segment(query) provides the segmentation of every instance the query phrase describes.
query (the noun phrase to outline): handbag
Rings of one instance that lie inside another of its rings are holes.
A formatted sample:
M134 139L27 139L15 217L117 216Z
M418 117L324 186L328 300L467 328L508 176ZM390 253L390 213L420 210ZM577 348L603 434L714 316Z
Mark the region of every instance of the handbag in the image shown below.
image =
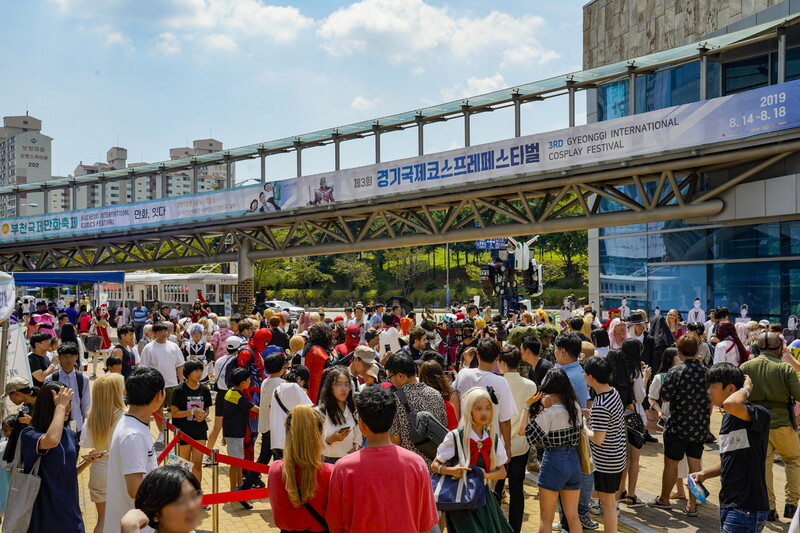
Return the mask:
M470 470L458 478L448 475L437 473L432 474L431 480L437 509L443 512L478 509L486 504L486 487L482 471L476 466L470 466ZM458 457L458 464L464 466L469 465L466 457L458 430L452 430Z
M581 470L583 474L591 474L594 469L592 462L587 438L585 432L581 430L577 448L581 466Z
M640 416L636 411L625 411L623 415L623 419L626 430L628 443L638 449L642 448L645 442L644 435L645 430L644 425Z
M436 457L438 446L443 442L444 438L448 432L446 428L437 420L433 414L428 411L413 412L410 407L405 391L401 389L396 391L398 399L405 409L408 418L409 426L409 438L411 442L420 452L431 460Z
M41 460L41 456L37 458L30 473L24 473L24 466L21 460L22 439L17 442L14 460L11 469L6 509L2 524L2 533L27 533L31 519L33 507L40 489L41 479L38 475Z
M659 413L653 409L647 409L645 412L646 418L645 429L652 432L663 432L664 427L658 425L659 420L660 422L661 417Z

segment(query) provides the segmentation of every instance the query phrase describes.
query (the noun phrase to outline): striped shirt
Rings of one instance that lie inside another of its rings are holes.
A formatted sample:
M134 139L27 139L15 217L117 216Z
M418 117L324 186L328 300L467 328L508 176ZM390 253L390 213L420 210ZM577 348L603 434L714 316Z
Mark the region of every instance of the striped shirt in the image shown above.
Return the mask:
M609 391L595 396L590 411L590 419L589 423L592 430L607 433L601 446L596 444L589 439L592 456L596 471L603 473L615 473L620 472L626 467L626 437L623 419L624 408L618 392L613 388Z

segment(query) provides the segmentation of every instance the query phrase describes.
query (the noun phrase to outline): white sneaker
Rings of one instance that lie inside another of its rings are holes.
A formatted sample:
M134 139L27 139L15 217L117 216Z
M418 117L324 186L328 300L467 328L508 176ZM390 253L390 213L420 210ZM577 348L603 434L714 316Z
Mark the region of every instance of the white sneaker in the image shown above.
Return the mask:
M599 503L599 499L592 499L592 501L590 504L589 509L590 513L597 516L602 515L602 509Z
M553 531L560 532L562 531L562 527L560 521L555 521L557 522L553 522L551 526L552 530Z

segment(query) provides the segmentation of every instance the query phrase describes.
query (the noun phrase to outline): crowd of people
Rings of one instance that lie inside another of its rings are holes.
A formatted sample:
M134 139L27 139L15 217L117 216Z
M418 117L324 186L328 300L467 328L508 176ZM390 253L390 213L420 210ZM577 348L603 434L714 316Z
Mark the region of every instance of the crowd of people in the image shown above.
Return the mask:
M229 467L230 491L268 487L274 525L285 532L520 532L528 499L523 489L528 472L537 472L539 532L594 530L601 515L605 532L616 532L619 506L681 510L690 522L705 501L703 481L721 475L719 529L728 532L761 531L767 521L796 518L800 496L800 451L795 404L800 401L800 366L780 324L733 324L725 307L710 310L708 322L684 322L676 309L649 319L643 309L625 316L613 309L605 322L589 305L558 319L541 309L497 315L468 302L437 318L428 309L418 315L398 305L358 304L333 317L321 310L296 317L270 309L251 315L218 316L197 300L186 313L156 303L111 313L104 306L68 305L62 310L38 301L35 310L18 309L17 320L27 328L31 382L17 376L5 384L5 396L16 412L3 421L5 488L15 464L42 477L28 532L52 531L54 522L66 531L85 531L78 495L78 474L89 467L88 491L99 515L93 532L152 530L189 533L202 519L202 472L209 459L190 446L180 446L181 464L158 467L157 458L166 443L152 438L153 413L161 413L188 437L212 449L222 443L228 456L269 465L269 475ZM663 460L660 494L646 501L637 494L640 455L644 445L658 446ZM776 455L786 467L784 510L777 509L772 472ZM714 465L702 464L705 445L718 440L721 461ZM718 437L712 434L710 421L715 407L724 411ZM235 503L251 510L251 501Z

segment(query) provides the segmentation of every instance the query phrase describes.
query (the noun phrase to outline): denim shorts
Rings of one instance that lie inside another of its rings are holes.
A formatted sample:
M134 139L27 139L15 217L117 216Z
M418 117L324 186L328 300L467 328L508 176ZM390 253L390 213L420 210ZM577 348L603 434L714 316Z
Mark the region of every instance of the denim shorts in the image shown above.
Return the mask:
M765 526L769 512L767 511L749 511L733 508L720 509L720 524L722 533L761 533Z
M538 477L538 487L558 493L562 490L579 490L581 486L581 476L582 472L580 461L576 447L568 446L545 449Z

